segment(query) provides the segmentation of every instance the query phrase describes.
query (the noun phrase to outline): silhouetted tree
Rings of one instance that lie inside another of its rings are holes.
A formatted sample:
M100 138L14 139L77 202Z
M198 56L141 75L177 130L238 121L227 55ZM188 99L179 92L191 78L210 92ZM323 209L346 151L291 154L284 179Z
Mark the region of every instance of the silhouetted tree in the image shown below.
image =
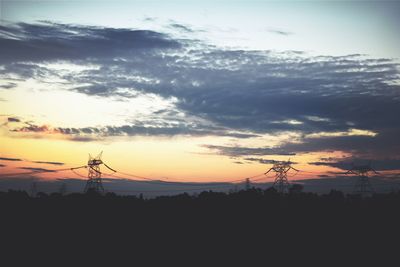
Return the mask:
M302 193L302 192L304 188L304 186L300 184L293 184L289 189L289 193L292 194L298 194Z

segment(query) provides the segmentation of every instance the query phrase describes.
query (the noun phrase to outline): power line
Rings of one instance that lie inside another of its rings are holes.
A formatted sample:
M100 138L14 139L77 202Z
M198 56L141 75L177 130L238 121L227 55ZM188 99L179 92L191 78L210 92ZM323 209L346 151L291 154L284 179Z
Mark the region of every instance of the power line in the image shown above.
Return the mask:
M87 178L87 177L82 175L78 173L73 169L70 170L76 175L82 178Z
M166 183L167 184L181 183L191 185L197 185L194 183L189 183L182 181L172 180L166 181L166 180L150 178L151 177L140 176L135 174L123 172L116 170L115 173L117 173L131 177L137 178L149 181ZM244 182L242 181L246 178L242 178L240 179L224 181L212 181L206 183L229 183ZM250 177L248 178L250 179L258 177L263 175L265 174L261 173ZM104 174L112 176L116 176L114 174L110 174L104 173ZM124 177L120 177L118 178L122 178Z
M128 179L131 181L147 183L152 184L168 186L177 186L181 185L192 186L200 186L204 187L207 186L207 188L213 187L226 186L232 186L232 183L229 181L220 182L216 182L198 183L189 183L174 181L175 182L169 181L157 180L153 179L149 180L144 180ZM127 179L127 177L124 177L118 176L114 174L102 173L104 174L113 177L121 179ZM243 179L239 180L243 182Z

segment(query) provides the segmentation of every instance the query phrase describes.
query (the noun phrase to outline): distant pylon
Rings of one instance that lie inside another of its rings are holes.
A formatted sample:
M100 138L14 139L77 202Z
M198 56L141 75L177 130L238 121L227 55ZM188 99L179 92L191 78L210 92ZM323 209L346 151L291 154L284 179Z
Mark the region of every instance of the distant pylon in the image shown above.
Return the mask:
M233 193L237 193L238 191L238 186L235 184L232 190Z
M36 197L37 193L37 182L35 181L33 181L30 186L30 195L32 198Z
M251 185L250 178L246 178L245 183L245 190L247 191L251 189Z
M103 162L101 158L102 156L102 151L98 156L94 158L89 154L89 158L87 166L88 170L88 178L84 191L85 193L94 191L95 192L102 194L104 193L104 188L102 182L100 166L102 164L109 169L115 172L117 172L111 168Z
M291 164L290 160L286 162L281 161L277 162L274 162L273 166L264 174L266 175L271 171L275 171L275 180L273 186L280 194L287 193L289 190L289 186L290 186L289 182L287 178L287 173L292 169L298 172L299 170L296 169L291 166Z
M60 186L59 190L59 194L61 195L65 195L67 191L67 187L66 183L63 182Z
M374 190L369 180L369 173L373 172L377 174L380 174L376 171L368 164L369 165L357 166L352 165L352 167L348 172L347 170L346 174L353 174L357 176L358 176L358 178L355 184L354 188L353 193L358 194L362 196L366 196L370 195L374 193Z

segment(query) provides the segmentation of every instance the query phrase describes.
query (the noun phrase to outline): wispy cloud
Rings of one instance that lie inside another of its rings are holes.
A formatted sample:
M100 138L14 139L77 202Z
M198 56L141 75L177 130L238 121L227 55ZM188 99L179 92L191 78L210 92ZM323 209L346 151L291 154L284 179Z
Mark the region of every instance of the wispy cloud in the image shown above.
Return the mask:
M273 164L278 161L274 160L259 158L253 158L249 157L251 158L244 158L244 160L253 162L257 162L263 164Z
M188 26L183 25L183 24L176 23L172 23L171 22L170 27L184 32L191 33L195 32L194 31L193 29Z
M9 122L20 122L20 119L18 118L12 117L8 117L7 120Z
M5 84L0 85L0 89L11 89L17 86L17 84L15 83L10 82Z
M247 147L229 146L207 145L203 145L203 147L207 148L214 151L219 154L234 157L250 155L284 155L288 156L291 155L295 155L295 153L284 151L278 148L277 149L273 148L261 148Z
M270 33L278 35L285 36L293 35L295 33L292 33L292 32L280 29L272 28L267 28L267 32Z
M55 170L46 169L44 168L28 167L20 167L19 169L34 171L43 172L55 172Z
M7 161L11 161L20 162L24 161L25 162L29 162L39 164L57 165L62 166L60 165L64 165L65 164L61 162L49 161L33 161L25 159L17 158L4 157L0 157L0 160ZM26 167L22 167L25 169L26 169ZM3 166L5 166L4 164Z
M98 127L71 128L53 127L46 125L39 126L29 123L29 126L18 127L10 129L11 132L25 133L54 134L55 135L59 134L71 138L71 140L80 141L94 141L100 139L98 138L125 136L180 136L226 136L238 138L248 138L255 137L258 135L247 133L237 132L231 131L221 127L199 126L182 124L178 125L153 126L135 125L112 126Z
M16 158L1 157L0 156L0 160L9 161L22 161L22 159Z
M65 164L61 162L45 161L32 161L32 163L43 164L54 165L58 165L60 166Z

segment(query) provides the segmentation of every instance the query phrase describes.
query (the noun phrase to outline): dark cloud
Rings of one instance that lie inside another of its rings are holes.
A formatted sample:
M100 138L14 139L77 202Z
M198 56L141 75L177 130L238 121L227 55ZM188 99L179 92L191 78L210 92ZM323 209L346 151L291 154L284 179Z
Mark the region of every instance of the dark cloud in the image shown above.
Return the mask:
M301 143L287 143L281 146L282 149L296 153L301 153L323 151L341 151L348 152L358 157L368 157L378 159L397 156L400 149L400 140L396 137L400 135L400 129L388 129L382 128L377 136L365 136L361 135L347 136L325 137L304 138Z
M32 132L39 133L46 132L51 132L52 130L49 126L45 125L39 126L29 122L30 123L25 123L29 125L27 126L26 126L18 128L13 129L10 131L17 132Z
M1 157L0 156L0 160L9 161L22 161L22 159L16 158Z
M57 165L60 166L65 164L61 162L45 161L32 161L33 163L42 164L55 165Z
M0 164L0 167L6 167L6 165L2 164Z
M71 135L75 138L92 139L97 136L134 135L210 135L240 137L252 137L268 133L294 132L301 135L300 142L283 144L278 148L252 148L209 146L212 150L225 155L267 155L280 154L289 155L306 152L341 150L365 157L380 158L397 156L400 146L399 136L400 130L400 103L399 66L397 62L389 59L375 59L360 55L332 56L308 56L299 51L288 51L284 52L228 50L209 45L197 40L177 39L158 32L48 23L26 24L3 26L0 44L3 49L0 60L6 74L17 74L21 78L27 77L41 79L49 75L54 75L76 85L74 90L91 96L133 98L139 95L154 94L164 99L175 98L174 109L185 114L186 118L196 118L208 123L195 123L189 119L176 125L159 124L158 120L153 120L150 127L137 124L116 127L94 128L57 128L60 133ZM36 63L62 60L78 64L93 64L99 68L85 70L78 74L60 74ZM344 132L359 129L375 132L377 136L348 135L325 137L310 137L309 134L323 132L327 133ZM28 125L18 131L37 132L49 132L48 126ZM152 114L167 121L173 116L166 117L165 113ZM122 94L119 88L127 88ZM289 32L281 31L276 34L284 34Z
M269 148L252 148L248 147L228 146L206 145L202 146L205 147L209 149L214 151L219 154L234 157L244 156L251 155L260 155L258 156L267 155L283 155L288 156L295 155L294 153L290 153L279 149Z
M7 120L9 122L20 122L20 119L13 117L8 117Z
M312 162L308 164L319 166L328 166L338 168L342 170L350 170L353 166L361 166L368 165L374 169L378 171L396 170L400 170L400 159L383 159L377 160L379 159L357 158L348 158L344 159L333 159L330 161L322 161Z
M271 33L284 36L288 36L293 34L293 33L288 31L277 29L270 28L266 30L270 33Z
M4 85L0 85L0 88L3 89L11 89L17 86L17 84L15 83L10 82Z
M155 17L146 17L142 20L148 22L153 22L157 20L157 18Z
M0 63L20 61L28 61L32 62L64 59L68 60L73 59L106 58L112 58L118 56L133 56L137 53L141 53L153 49L160 49L179 48L180 44L176 41L172 40L166 35L152 31L142 30L120 29L59 24L48 22L43 22L38 24L19 23L15 25L2 27L2 33L0 36L0 44L2 51L0 58Z
M208 136L212 135L233 137L238 138L245 138L256 137L257 135L245 133L229 131L223 128L189 125L184 124L178 125L168 125L162 126L162 125L151 127L152 126L136 125L110 126L100 127L68 128L63 128L61 127L55 128L45 125L40 126L30 123L26 126L11 129L12 132L29 133L61 134L70 136L73 141L94 141L101 137L124 136L175 136L179 135L196 136Z
M187 26L177 23L174 23L170 24L170 27L174 28L181 31L190 33L194 32L194 30Z
M55 172L55 170L46 169L44 168L28 167L21 167L18 169L31 170L29 171L45 172Z
M263 164L273 164L277 162L276 160L265 159L261 158L244 158L244 160L253 162L257 162Z

